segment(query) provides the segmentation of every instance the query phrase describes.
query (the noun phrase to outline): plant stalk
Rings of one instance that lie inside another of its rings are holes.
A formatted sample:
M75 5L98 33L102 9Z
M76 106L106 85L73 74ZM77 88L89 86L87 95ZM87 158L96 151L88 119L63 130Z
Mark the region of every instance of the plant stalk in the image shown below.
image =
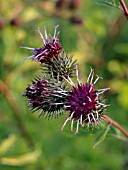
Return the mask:
M103 115L103 119L107 122L109 123L107 124L110 124L116 128L121 132L127 137L128 137L128 132L125 130L118 124L109 117L107 115Z
M128 20L128 10L124 1L125 0L119 0L123 10L125 15L127 18Z

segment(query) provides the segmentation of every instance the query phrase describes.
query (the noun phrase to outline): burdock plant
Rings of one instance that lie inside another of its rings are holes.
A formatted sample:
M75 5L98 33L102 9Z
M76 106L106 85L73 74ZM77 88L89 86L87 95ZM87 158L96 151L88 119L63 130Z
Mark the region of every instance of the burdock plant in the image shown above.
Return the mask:
M37 111L41 111L40 115L38 116L45 115L49 119L54 116L54 117L58 115L63 113L64 111L64 105L66 98L67 94L68 96L68 90L67 92L66 87L63 82L58 81L58 82L54 79L45 78L41 77L36 77L35 80L32 81L31 85L30 85L26 88L24 93L23 96L27 97L28 101L27 99L28 106L33 112Z
M52 36L47 34L46 28L44 28L45 38L40 31L40 28L38 28L37 32L38 32L41 38L41 40L43 44L43 46L39 48L21 47L23 48L30 49L32 54L32 55L27 58L33 58L33 60L43 63L48 63L54 59L52 58L57 58L62 48L60 45L59 39L58 38L59 32L56 31L56 30L58 26L56 26L54 30L54 35Z
M99 79L102 79L98 75L94 77L94 71L91 67L90 72L86 82L84 83L79 79L78 72L78 67L72 56L67 53L65 53L63 48L60 44L59 37L58 39L59 32L57 32L57 25L54 30L54 35L47 34L46 27L44 30L45 38L38 27L38 32L44 45L38 48L22 47L23 48L30 49L32 54L31 56L26 58L31 58L35 61L40 63L42 71L39 76L34 79L26 88L23 95L27 98L28 105L33 112L38 111L40 112L39 116L45 115L49 119L57 116L63 114L68 114L67 118L62 127L62 131L69 120L71 123L71 130L76 134L78 132L80 124L82 128L93 129L98 126L102 119L108 122L108 126L112 125L120 130L124 135L128 137L128 133L120 126L106 115L105 111L107 106L108 106L105 101L102 94L110 89L109 88L97 89L96 84ZM76 85L72 80L72 78L78 79ZM74 123L75 121L76 127L74 132Z
M68 79L64 78L72 87L70 94L67 98L67 100L65 104L66 110L69 111L69 116L63 125L62 128L63 129L66 124L70 119L71 121L71 131L73 131L73 122L76 121L77 121L77 125L75 133L79 133L78 132L79 123L83 128L86 125L88 129L90 125L91 126L94 127L98 125L101 119L104 114L104 109L108 106L101 100L100 99L100 95L104 93L106 91L110 89L108 88L95 90L95 85L96 83L100 77L98 76L93 82L94 76L94 70L91 69L91 70L86 83L84 84L79 80L78 75L78 69L76 65L76 76L78 84L76 85L74 84L70 78L69 76Z

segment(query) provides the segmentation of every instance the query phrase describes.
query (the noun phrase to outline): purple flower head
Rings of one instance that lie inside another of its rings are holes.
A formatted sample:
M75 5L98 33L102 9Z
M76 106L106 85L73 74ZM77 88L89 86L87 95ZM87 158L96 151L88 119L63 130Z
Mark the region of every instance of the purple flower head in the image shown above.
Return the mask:
M39 28L37 29L39 30L37 30L40 35L42 43L43 43L43 46L40 48L34 48L26 47L22 47L20 48L25 48L31 50L32 54L31 56L27 57L28 58L32 58L36 61L43 63L48 63L53 60L54 56L56 59L61 51L62 47L61 48L59 40L58 38L59 32L56 31L56 30L58 26L56 26L54 30L54 35L52 36L47 34L46 28L44 28L45 38L42 34Z
M98 75L95 81L93 81L94 77L94 70L91 69L91 70L86 83L84 84L82 84L78 77L78 68L76 68L76 75L78 83L77 87L68 76L68 79L64 78L71 84L72 88L72 90L67 98L67 101L65 105L67 111L69 111L69 116L65 122L62 127L62 131L68 121L71 121L71 131L73 131L73 122L76 121L77 123L77 125L75 133L78 133L79 124L83 127L86 125L88 128L91 124L94 128L98 124L103 114L104 109L107 105L100 101L99 95L103 93L108 90L110 89L108 88L96 90L95 89L95 85L99 78L100 78Z
M36 80L31 82L33 83L26 88L24 93L23 96L26 96L28 99L29 106L30 106L32 110L39 110L41 108L42 104L44 101L44 97L48 96L49 94L48 90L47 89L49 85L48 86L48 82L47 79L42 79L36 78Z
M30 85L26 88L24 93L23 96L27 97L28 106L32 109L33 112L37 111L41 111L40 115L38 116L45 115L47 115L45 116L49 118L48 119L52 117L55 117L62 114L65 111L64 106L66 99L66 98L69 94L69 91L65 88L67 88L63 82L59 82L55 80L47 78L36 78L34 82L33 80L31 85Z

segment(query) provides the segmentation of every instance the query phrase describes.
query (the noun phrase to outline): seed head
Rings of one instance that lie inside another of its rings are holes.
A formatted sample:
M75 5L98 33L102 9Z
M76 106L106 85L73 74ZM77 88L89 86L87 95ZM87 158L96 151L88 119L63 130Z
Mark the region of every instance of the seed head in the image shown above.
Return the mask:
M56 30L58 26L56 26L54 31L54 35L52 36L47 34L46 28L44 28L45 38L42 34L39 28L37 29L39 30L37 30L40 35L41 39L42 43L43 41L43 46L40 48L36 48L24 47L20 47L23 48L30 49L32 53L32 55L26 58L33 58L33 60L43 63L48 63L53 60L54 57L57 58L62 48L60 45L59 39L58 38L59 32L56 31Z
M62 131L64 127L69 120L71 121L71 131L73 131L73 122L76 121L77 123L77 125L75 133L78 133L78 129L80 123L83 128L86 125L88 128L91 124L94 128L98 124L102 117L104 109L107 105L100 101L99 95L103 93L108 90L110 89L108 88L96 90L95 89L95 85L99 78L100 78L98 75L95 81L93 83L94 73L94 72L91 68L91 70L86 83L84 84L82 84L78 77L78 68L76 68L76 75L78 83L77 87L68 76L68 78L66 80L70 83L72 87L72 91L71 91L69 96L67 97L67 101L65 106L67 111L69 111L69 116L65 122L62 127Z

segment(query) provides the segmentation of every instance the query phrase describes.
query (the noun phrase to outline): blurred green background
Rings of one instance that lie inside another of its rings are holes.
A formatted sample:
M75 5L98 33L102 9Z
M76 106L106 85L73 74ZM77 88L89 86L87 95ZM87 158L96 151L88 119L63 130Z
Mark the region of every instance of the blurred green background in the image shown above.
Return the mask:
M88 170L124 170L128 169L128 143L108 135L104 142L99 145L94 149L93 147L97 134L92 134L80 133L77 135L67 132L70 128L69 123L62 133L61 127L67 116L67 112L57 119L47 120L43 117L38 120L38 113L32 113L26 106L25 98L22 95L26 87L36 75L40 73L39 64L33 61L23 59L30 55L29 51L20 48L20 46L41 47L40 37L36 31L39 26L43 33L44 25L49 33L53 34L53 26L59 25L60 34L59 36L61 44L64 48L70 54L74 56L74 60L77 59L79 64L79 73L85 82L89 72L90 66L95 69L95 73L104 78L104 80L98 82L97 88L111 87L111 90L105 94L107 101L111 105L106 112L111 118L123 126L124 129L128 130L128 33L128 21L122 13L118 9L97 5L90 0L82 1L80 5L78 0L74 7L69 0L58 3L52 0L0 0L0 88L0 170L13 170L17 169L30 170ZM111 130L114 134L121 134L112 127Z

